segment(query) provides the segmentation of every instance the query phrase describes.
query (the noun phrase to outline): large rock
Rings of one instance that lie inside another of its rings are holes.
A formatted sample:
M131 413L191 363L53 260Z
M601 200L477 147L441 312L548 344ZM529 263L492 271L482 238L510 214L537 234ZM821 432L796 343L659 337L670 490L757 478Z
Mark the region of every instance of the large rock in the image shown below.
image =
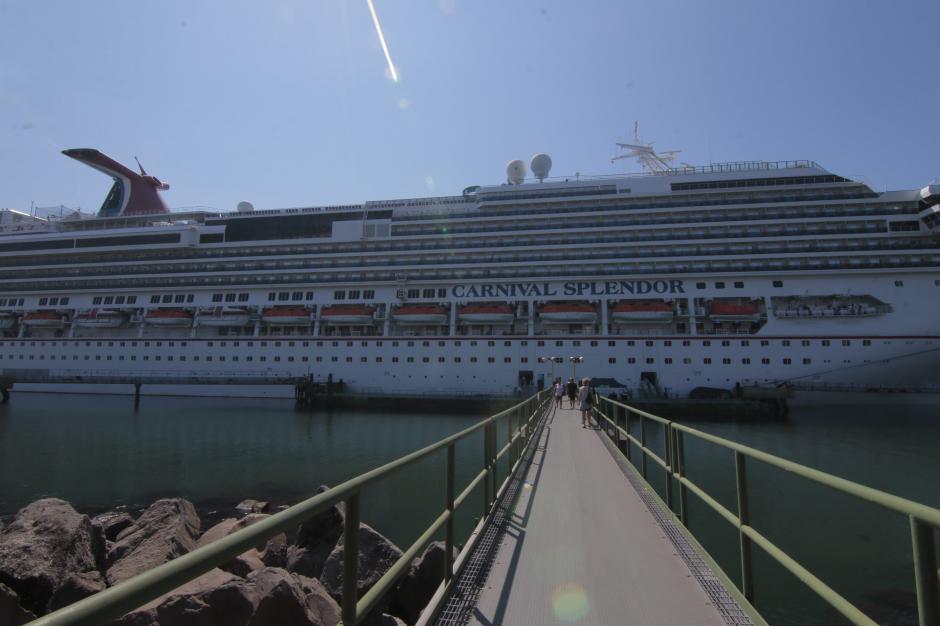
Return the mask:
M110 511L96 516L91 520L93 524L101 528L107 540L113 542L122 531L134 524L134 519L129 513L118 511Z
M152 504L138 519L135 524L121 532L108 554L107 579L110 586L167 562L194 549L199 535L200 520L192 504L185 499L163 499Z
M50 600L60 583L70 575L99 570L104 562L104 539L101 530L93 525L88 517L77 513L68 502L58 499L50 498L36 501L19 511L10 525L0 532L0 581L18 594L20 606L37 615L47 612Z
M269 507L269 502L250 499L246 499L241 502L235 507L236 511L244 514L259 513L265 512Z
M262 561L266 566L275 567L286 568L288 560L288 545L279 538L283 537L280 535L269 540L261 554Z
M259 601L249 626L306 626L335 625L340 620L340 609L318 581L293 574L279 568L266 568L252 573L248 580L254 584Z
M401 550L385 537L366 524L360 524L358 535L358 545L357 589L359 598L378 581L381 577L402 555ZM331 595L339 601L342 596L342 577L344 542L342 536L325 563L320 580Z
M7 626L19 626L35 619L36 615L20 606L18 594L7 586L0 583L0 624Z
M182 586L127 614L115 624L122 626L244 626L248 624L259 601L254 586L235 575L215 569Z
M98 571L76 574L71 574L58 586L49 603L49 610L53 611L71 604L101 591L107 586L103 577Z
M202 547L221 538L241 530L261 520L270 517L266 514L249 514L239 519L229 518L223 520L205 532L197 542L197 547ZM246 576L252 571L262 569L265 565L262 559L262 552L257 548L252 548L219 568L242 577ZM280 534L274 539L278 539L283 543L287 541L284 535ZM265 546L269 544L261 544Z
M343 504L337 504L304 522L299 526L295 541L295 545L288 547L286 557L286 569L313 578L319 578L326 562L343 533L345 516ZM316 493L320 494L327 490L328 486L320 486Z
M407 573L402 578L390 601L390 612L400 617L407 623L415 623L423 610L427 605L443 579L445 560L445 546L443 542L433 542L425 550L421 556L413 560ZM453 555L455 560L458 553L455 549Z

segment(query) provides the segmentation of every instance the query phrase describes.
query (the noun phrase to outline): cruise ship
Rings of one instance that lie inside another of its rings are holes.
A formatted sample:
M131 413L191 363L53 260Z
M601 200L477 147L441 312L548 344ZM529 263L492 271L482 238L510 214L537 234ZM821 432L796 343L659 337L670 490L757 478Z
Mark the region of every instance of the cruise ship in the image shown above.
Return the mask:
M613 176L551 178L548 155L510 163L506 183L468 187L459 195L259 211L245 201L233 212L168 210L158 193L168 185L143 170L130 169L94 149L67 150L63 153L115 179L98 214L42 217L7 209L0 211L0 375L26 382L17 389L128 393L127 385L61 383L63 376L99 381L115 374L176 382L150 386L151 394L293 396L289 385L180 385L179 377L298 377L341 380L347 393L368 395L501 396L531 392L558 377L609 377L632 389L651 387L678 398L698 387L729 389L752 385L838 390L940 391L940 186L881 193L808 160L719 163L705 166L672 166L673 153L659 153L637 139L620 156L639 158L645 172Z

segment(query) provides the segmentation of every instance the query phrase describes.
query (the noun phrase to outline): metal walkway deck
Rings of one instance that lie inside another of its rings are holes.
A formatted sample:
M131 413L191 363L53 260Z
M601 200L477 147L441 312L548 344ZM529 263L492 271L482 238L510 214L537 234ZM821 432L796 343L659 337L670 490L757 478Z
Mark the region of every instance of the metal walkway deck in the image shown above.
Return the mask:
M645 626L706 625L722 626L743 622L716 608L714 590L710 598L705 591L714 578L703 581L700 572L693 572L654 515L614 459L596 430L582 429L579 411L562 409L550 417L528 467L523 469L518 498L505 500L504 531L492 561L486 584L479 589L476 605L457 621L484 626L526 624L571 624L592 625L633 624Z

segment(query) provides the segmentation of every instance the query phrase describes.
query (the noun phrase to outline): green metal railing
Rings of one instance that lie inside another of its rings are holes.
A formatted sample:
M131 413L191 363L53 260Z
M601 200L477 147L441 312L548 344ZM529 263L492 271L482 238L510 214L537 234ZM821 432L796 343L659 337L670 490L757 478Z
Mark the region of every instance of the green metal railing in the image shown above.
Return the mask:
M940 510L819 471L723 438L715 436L637 409L607 398L599 398L600 402L593 408L596 417L627 459L647 481L649 471L647 459L651 460L663 470L666 482L664 503L675 514L674 481L678 486L678 518L683 526L688 526L688 508L687 493L691 492L738 530L741 571L739 589L748 602L753 602L754 594L752 559L752 545L758 546L851 622L858 625L877 626L875 622L753 527L749 516L747 470L748 459L761 462L802 478L869 502L908 517L910 524L919 626L940 626L940 603L938 599L938 576L935 550L934 529L940 526ZM735 461L735 478L737 497L737 513L728 509L688 478L686 471L684 441L686 436L705 441L730 451ZM653 422L662 426L664 459L647 446L647 422ZM639 438L630 433L630 424L638 419ZM633 459L633 447L638 448L642 455L638 465Z
M456 571L453 557L455 512L482 482L484 487L483 518L491 514L499 492L507 484L537 429L538 424L551 405L549 392L543 391L462 431L356 477L239 531L94 595L31 622L33 626L96 625L106 623L186 583L283 532L293 530L302 522L341 502L345 503L343 582L341 607L343 624L356 625L408 569L412 561L443 527L445 534L444 580L447 585L458 574L461 566L459 560ZM446 452L445 475L446 487L444 510L379 580L361 598L357 598L358 533L360 522L360 495L366 487L445 448ZM456 443L483 429L483 467L459 494L454 492ZM497 484L497 461L507 454L509 468L501 486ZM507 421L507 439L502 448L497 447L497 422ZM475 537L464 547L464 554L472 549Z

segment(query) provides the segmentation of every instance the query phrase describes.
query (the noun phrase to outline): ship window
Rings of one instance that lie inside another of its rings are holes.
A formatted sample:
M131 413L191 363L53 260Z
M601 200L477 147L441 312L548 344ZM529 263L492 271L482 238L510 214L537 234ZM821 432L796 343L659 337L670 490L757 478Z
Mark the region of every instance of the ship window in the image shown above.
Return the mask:
M706 287L706 283L704 282L697 282L696 284L696 288L699 289L705 289Z
M52 305L57 305L59 302L59 298L57 297L51 297L49 302L51 306Z
M801 362L805 365L811 364L811 359L809 358L803 358Z
M285 301L289 300L290 294L289 292L279 292L278 295L278 301Z
M792 363L792 360L789 358L783 358L783 364L788 365Z
M314 291L307 291L305 294L305 300L312 300L314 295ZM242 295L244 296L244 300L248 300L248 295L247 293L245 294L240 294L240 301Z
M336 290L338 291L334 291L334 300L343 300L346 298L346 294L345 290Z
M786 347L790 346L791 343L790 340L783 340L782 343L782 345Z
M572 347L577 347L581 346L581 341L580 340L576 340L572 341ZM508 346L508 341L507 344Z
M742 288L744 287L744 283L741 281L735 281L734 283L734 287L737 288Z
M374 290L364 290L363 293L363 299L373 299L375 294Z
M561 340L555 342L556 347L562 347L563 345L563 341L559 341Z
M194 300L194 294L189 294L187 295L186 296L186 302L188 303L192 303Z
M869 346L871 345L871 341L869 340L863 340L863 346Z
M383 361L383 357L379 356L378 356L376 357L375 358L375 362L380 363ZM305 356L304 358L306 358Z
M495 361L495 357L491 357L493 356L489 357L488 357L487 361L490 363L494 363Z
M703 342L703 346L707 346L706 347L711 345L711 341L709 340L704 340Z
M510 363L511 361L511 357L504 357L504 362L506 363Z
M742 364L750 364L750 358L742 358Z
M721 345L726 347L729 346L730 346L730 341L726 340L722 340L721 343Z
M683 359L683 363L686 364L691 364L691 358L689 357L684 357Z
M537 341L537 347L544 347L545 343L544 340L541 340Z
M437 291L437 297L440 298L445 298L447 294L446 288L438 288Z
M609 357L608 359L608 363L611 364L615 364L616 362L616 358L614 357Z
M433 288L423 289L422 296L424 298L434 298L435 296L435 291Z
M360 297L360 291L358 290L350 290L348 295L349 299L359 299Z
M393 356L391 360L394 364L395 363L399 362L399 357L395 356Z
M627 342L627 346L630 347L635 346L635 341L633 340L628 340Z
M690 341L688 340L683 340L682 342L682 346L686 347L690 346Z
M172 295L167 294L167 295L162 296L162 302L165 303L171 303L172 301Z
M704 364L711 364L712 360L712 359L707 357L703 359Z
M121 295L123 296L117 296L115 299L115 303L118 304L124 304L125 302L125 296Z
M769 341L767 340L761 340L760 343L761 346L767 346L769 345Z
M101 296L97 296L93 298L92 303L92 304L97 305L101 304L103 299Z
M472 356L471 358L470 356L470 362L472 363L476 363L477 361L477 357Z
M212 295L212 302L222 302L223 296L223 294L219 293L217 293Z
M716 289L722 289L725 287L725 283L723 282L715 282L715 284L714 284Z
M902 287L904 284L905 283L901 280L897 280L893 282L896 287Z
M628 357L628 364L634 364L636 363L636 359L633 357Z
M137 300L137 295L127 296L127 303L130 304L135 304Z
M729 358L723 358L722 361L723 364L730 365L731 363L731 359Z
M175 303L181 303L185 302L185 294L177 294L174 299Z
M274 292L269 292L267 297L268 301L274 301L276 298L276 293Z
M303 300L303 292L299 291L292 292L291 299L293 301L299 301Z
M772 284L774 286L772 287L778 288L783 287L783 281L779 280L774 280Z
M520 360L520 362L524 363L528 363L528 357L521 357Z
M749 340L743 340L739 343L742 347L746 347L749 346Z
M406 361L410 363L414 362L414 357L409 356L409 357L406 358Z
M851 340L842 340L842 345L845 346L850 346L851 344Z
M647 340L646 342L645 340L645 345L648 347L652 347L654 344L654 342L652 341Z
M616 341L608 341L607 343L608 347L615 347L616 345Z
M415 298L419 297L420 293L420 290L415 288L411 288L413 289L408 289L407 293L407 297L410 298Z
M39 299L39 306L43 306L47 304L48 302L48 298L44 297Z
M768 358L762 358L761 360L762 364L768 365L769 363L770 365L770 359Z

